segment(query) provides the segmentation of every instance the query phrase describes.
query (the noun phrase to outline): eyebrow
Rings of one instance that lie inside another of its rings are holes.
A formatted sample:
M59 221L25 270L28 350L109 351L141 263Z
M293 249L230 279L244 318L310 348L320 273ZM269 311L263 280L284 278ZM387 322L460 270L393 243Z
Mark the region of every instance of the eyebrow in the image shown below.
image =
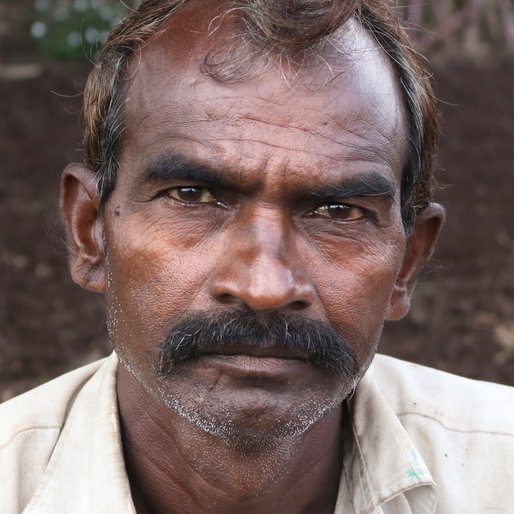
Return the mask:
M215 188L230 189L234 189L239 182L231 179L217 169L208 164L204 164L177 154L166 154L157 158L148 165L145 176L146 180L150 182L166 182L172 180L181 179L193 182L198 182Z
M242 189L245 183L223 173L217 168L209 164L205 164L179 154L164 154L151 161L146 170L145 179L150 182L165 182L178 179L196 182L218 189L233 190ZM372 171L353 177L348 177L336 183L310 187L308 191L309 196L319 201L330 201L361 197L382 197L391 203L395 203L396 187L393 181L378 172ZM248 185L247 189L255 189L258 185Z
M391 180L380 173L376 172L371 172L355 177L350 177L345 179L339 183L316 186L310 189L310 194L317 199L321 201L340 200L349 198L366 197L382 197L389 202L394 203L396 194L396 186Z

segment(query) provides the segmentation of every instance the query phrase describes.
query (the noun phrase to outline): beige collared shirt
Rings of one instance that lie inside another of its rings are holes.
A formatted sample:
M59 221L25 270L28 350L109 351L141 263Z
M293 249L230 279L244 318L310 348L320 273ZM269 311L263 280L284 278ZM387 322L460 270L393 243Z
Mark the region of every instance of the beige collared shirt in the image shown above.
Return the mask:
M371 368L359 384L349 406L352 424L344 429L344 462L335 514L412 514L438 513L451 514L481 514L514 513L514 392L512 388L469 380L383 356L377 356ZM117 514L135 513L124 465L118 418L115 382L117 360L115 355L74 371L0 406L0 513L5 514Z

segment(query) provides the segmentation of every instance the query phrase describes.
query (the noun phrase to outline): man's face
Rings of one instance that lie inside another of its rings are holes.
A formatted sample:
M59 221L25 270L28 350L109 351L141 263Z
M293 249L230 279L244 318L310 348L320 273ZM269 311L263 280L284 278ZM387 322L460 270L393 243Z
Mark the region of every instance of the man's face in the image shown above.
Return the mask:
M317 87L331 74L321 67L284 77L283 70L272 66L260 77L236 83L218 83L199 71L209 40L184 45L180 54L173 50L172 30L145 47L141 60L132 70L126 110L126 126L117 186L107 205L104 217L108 283L106 293L109 333L122 362L151 395L212 434L301 432L348 395L374 355L384 320L389 316L394 285L402 264L406 241L400 213L400 182L406 149L404 111L388 61L364 30L355 25L342 37L353 48L327 85ZM349 345L358 360L359 376L349 376L315 364L271 341L265 349L250 349L243 339L234 349L204 354L174 364L168 377L159 376L153 366L158 360L158 350L174 326L185 318L240 312L242 307L264 316L281 312L299 319L318 321L333 328Z

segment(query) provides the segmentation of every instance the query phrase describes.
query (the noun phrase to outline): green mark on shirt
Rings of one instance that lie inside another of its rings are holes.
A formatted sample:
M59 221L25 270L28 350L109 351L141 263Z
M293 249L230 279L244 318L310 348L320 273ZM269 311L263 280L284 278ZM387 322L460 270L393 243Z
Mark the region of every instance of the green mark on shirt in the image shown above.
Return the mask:
M424 475L424 471L420 469L415 469L411 467L406 472L407 477L416 479L421 477Z

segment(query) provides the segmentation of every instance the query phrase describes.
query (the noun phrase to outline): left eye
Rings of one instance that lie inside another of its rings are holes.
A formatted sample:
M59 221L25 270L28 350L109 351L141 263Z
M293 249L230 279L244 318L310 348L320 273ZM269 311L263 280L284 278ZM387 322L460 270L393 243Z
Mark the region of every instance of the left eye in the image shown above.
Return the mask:
M174 199L187 203L212 203L216 202L216 198L211 192L210 190L204 187L196 186L180 186L168 190L166 194Z
M353 221L361 219L365 217L366 213L364 209L359 207L350 205L333 203L334 204L327 204L320 206L312 212L314 215L321 216L336 220L349 221Z

